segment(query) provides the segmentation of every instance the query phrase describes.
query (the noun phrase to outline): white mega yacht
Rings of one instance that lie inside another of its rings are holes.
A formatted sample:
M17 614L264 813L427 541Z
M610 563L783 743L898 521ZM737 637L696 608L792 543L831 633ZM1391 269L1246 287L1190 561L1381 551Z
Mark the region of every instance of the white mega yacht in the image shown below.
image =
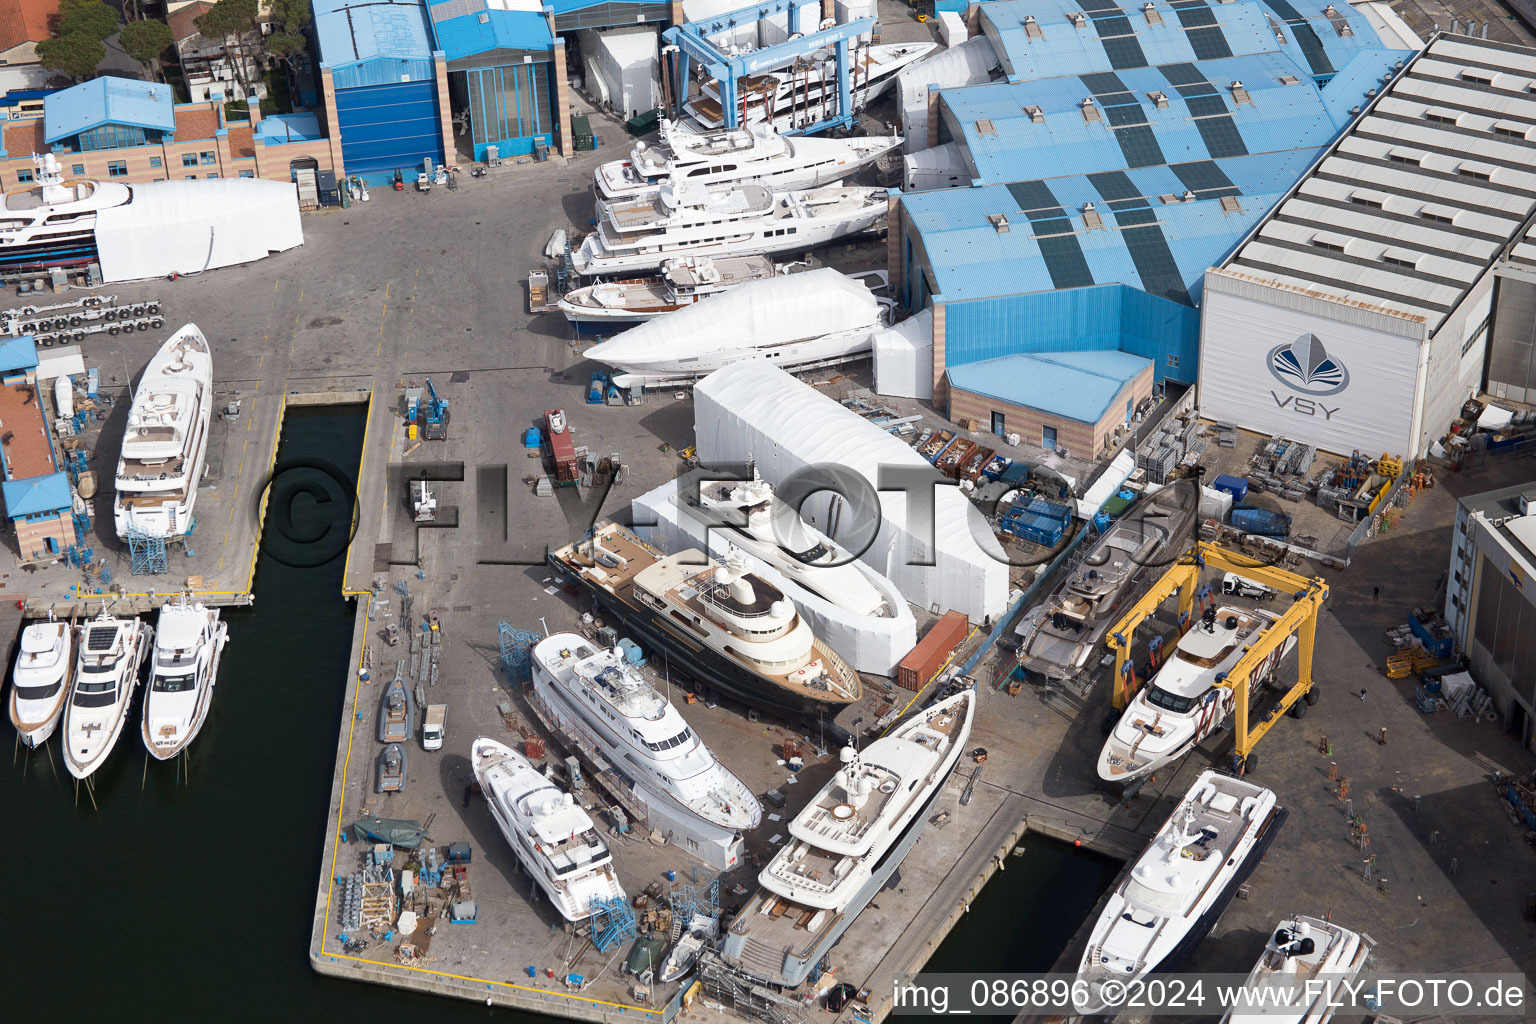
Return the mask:
M764 254L720 258L684 256L663 260L659 275L599 282L569 291L559 299L557 307L570 323L607 326L644 322L678 310L747 282L770 278L782 271Z
M862 282L828 266L818 269L751 282L660 319L636 326L588 349L585 355L618 371L614 382L621 386L650 385L696 379L741 359L761 358L783 369L829 364L858 358L872 351L873 336L886 325L885 307Z
M220 620L219 611L189 602L185 594L180 600L163 605L159 613L143 715L142 734L146 748L156 758L163 761L181 752L193 741L205 722L211 704L222 650L227 642L228 626Z
M791 66L737 79L737 124L767 123L780 133L807 129L840 113L835 53L828 47L809 54ZM909 42L858 46L850 55L850 113L858 114L892 87L899 71L938 50L937 42ZM685 105L685 113L702 130L718 129L724 124L719 83L713 79L703 82L700 93Z
M837 183L902 144L899 136L860 136L843 139L782 136L764 122L741 128L690 132L662 118L658 147L637 142L628 159L603 163L594 172L596 197L605 200L634 199L654 192L660 185L681 181L696 182L714 188L739 184L760 184L777 191L804 189Z
M532 651L532 686L566 728L576 728L593 740L605 758L633 783L634 793L647 810L650 830L673 834L672 842L723 871L739 863L744 833L761 823L761 807L749 789L717 760L671 704L636 665L628 663L618 648L601 650L575 633L558 633L541 640Z
M122 733L133 694L139 683L139 667L151 645L153 630L135 618L113 618L105 610L80 628L74 686L65 714L65 763L72 777L85 780L103 764Z
M1204 771L1107 901L1092 930L1078 970L1078 980L1083 982L1083 1000L1076 1007L1080 1014L1103 1014L1114 991L1125 992L1122 984L1105 989L1105 982L1127 983L1158 970L1174 970L1212 928L1236 890L1262 858L1286 816L1274 793L1245 780L1210 770Z
M841 766L832 779L787 827L791 838L757 877L761 887L734 918L722 941L721 954L741 971L772 985L798 986L893 874L915 843L967 742L977 694L969 688L922 710L861 752L849 746L840 752Z
M194 503L205 462L213 401L210 346L198 327L189 323L173 334L149 362L135 392L126 428L115 480L117 495L113 513L118 537L126 539L131 529L160 539L184 536L192 527Z
M75 654L75 632L68 623L49 620L30 624L22 630L19 650L13 668L9 717L23 745L35 749L50 738L62 717L73 679Z
M524 758L505 745L489 738L478 738L472 747L472 769L501 831L524 868L568 922L585 921L592 914L594 899L606 900L623 899L625 895L614 870L610 851L587 813Z
M1355 978L1363 968L1376 942L1367 934L1356 932L1330 921L1299 914L1280 922L1244 987L1250 991L1246 1003L1233 1007L1222 1019L1222 1024L1327 1024L1335 1014L1334 996L1341 990L1341 983Z
M6 193L0 216L0 273L7 274L86 265L97 260L96 224L98 211L130 203L132 196L130 188L122 183L81 180L65 181L57 158L51 153L33 156L35 181L30 187Z
M1216 685L1237 664L1256 640L1279 620L1276 614L1263 610L1222 606L1207 613L1181 636L1173 652L1149 682L1140 689L1114 727L1101 752L1098 764L1100 780L1120 786L1133 783L1184 756L1231 715L1235 707L1234 690ZM1255 683L1265 680L1297 643L1294 635L1264 659L1250 676Z
M598 226L571 256L577 272L591 276L653 270L668 258L685 255L714 257L805 251L872 228L887 214L887 189L830 187L776 193L761 185L749 184L716 191L690 182L673 182L659 188L653 196L598 204Z
M890 581L805 523L797 511L775 497L773 485L761 479L754 461L750 464L751 480L700 480L697 490L697 511L727 527L730 543L776 569L799 586L827 602L859 616L886 618L894 615L902 599ZM680 491L678 501L691 503L693 496Z

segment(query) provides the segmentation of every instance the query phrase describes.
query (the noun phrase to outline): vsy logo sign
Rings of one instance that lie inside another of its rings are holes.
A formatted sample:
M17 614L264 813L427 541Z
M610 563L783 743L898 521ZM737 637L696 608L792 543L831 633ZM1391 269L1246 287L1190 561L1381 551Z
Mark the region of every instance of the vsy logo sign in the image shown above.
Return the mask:
M1289 389L1301 394L1282 397L1272 389L1270 393L1279 408L1292 410L1298 414L1314 417L1320 415L1328 421L1340 407L1328 407L1318 399L1342 392L1349 385L1349 373L1343 363L1328 354L1321 340L1315 334L1308 333L1300 336L1288 346L1278 346L1270 351L1266 358L1266 365L1273 376Z

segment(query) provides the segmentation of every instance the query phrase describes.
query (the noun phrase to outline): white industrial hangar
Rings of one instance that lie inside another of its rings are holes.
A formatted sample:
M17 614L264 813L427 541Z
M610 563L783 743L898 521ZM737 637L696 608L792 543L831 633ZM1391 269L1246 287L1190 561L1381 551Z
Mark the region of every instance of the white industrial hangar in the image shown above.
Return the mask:
M1407 65L1346 133L1222 264L1205 274L1198 401L1201 416L1259 432L1283 434L1327 451L1420 455L1446 431L1465 401L1484 386L1496 292L1502 276L1528 276L1510 265L1510 251L1528 238L1536 197L1536 61L1528 52L1483 39L1441 35ZM1523 325L1526 346L1532 342L1529 316Z

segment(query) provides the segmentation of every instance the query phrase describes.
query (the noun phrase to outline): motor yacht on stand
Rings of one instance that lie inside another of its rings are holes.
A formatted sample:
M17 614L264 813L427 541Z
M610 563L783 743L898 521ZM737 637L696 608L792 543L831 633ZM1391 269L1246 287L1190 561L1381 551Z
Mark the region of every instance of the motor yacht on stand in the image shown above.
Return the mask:
M777 191L805 189L837 183L901 145L900 136L859 136L842 139L782 136L764 122L740 128L693 132L680 129L670 119L661 119L660 143L652 148L638 141L627 160L606 162L594 170L595 195L602 200L634 199L650 194L668 182L689 181L712 188L740 184L759 184Z
M1057 680L1069 679L1083 670L1121 608L1134 601L1142 586L1178 557L1192 539L1191 530L1198 508L1198 489L1177 483L1139 501L1123 517L1111 524L1046 599L1029 610L1015 629L1021 639L1017 659L1021 668Z
M169 539L183 536L193 529L194 504L205 462L213 400L210 348L198 327L189 323L173 334L149 362L136 388L127 423L115 480L114 521L118 537L126 539L132 529L148 536Z
M1355 979L1363 968L1376 942L1367 934L1356 932L1330 921L1298 914L1279 923L1245 986L1250 994L1240 1010L1236 1005L1222 1019L1222 1024L1325 1024L1333 1018L1337 1006L1333 1005L1343 983Z
M633 325L678 310L747 282L767 279L782 271L766 255L719 258L683 256L663 261L659 275L599 282L569 291L559 299L557 307L570 323L603 326Z
M13 667L10 703L10 719L22 744L30 749L38 747L54 734L69 696L75 668L75 630L67 623L50 620L30 624L22 630L18 654Z
M80 627L74 684L64 718L66 767L73 777L84 780L101 767L122 733L133 694L139 683L138 670L152 644L153 630L135 618L113 618L104 611Z
M776 132L785 133L811 127L839 114L839 90L835 52L825 47L804 56L788 67L737 79L738 124L768 123ZM912 42L855 46L850 51L850 113L858 114L892 87L898 72L939 50L936 42ZM701 130L719 129L724 123L719 82L713 79L703 82L699 93L684 105L686 116Z
M719 927L719 918L696 911L685 926L682 934L664 961L659 979L664 984L679 980L690 970L702 949L707 945L711 945L718 939Z
M887 189L831 186L780 193L756 184L714 190L688 182L673 182L659 188L654 196L597 204L597 227L571 256L577 273L592 276L655 270L666 259L684 255L718 257L805 251L872 228L887 214Z
M222 651L228 639L228 625L222 622L218 611L189 601L185 594L180 600L163 606L158 617L143 716L142 735L146 748L156 759L165 760L187 748L201 730L210 709Z
M610 851L585 810L517 753L495 740L479 737L472 746L472 769L499 827L523 867L568 922L584 921L591 915L593 900L622 900L626 895L616 876Z
M1172 654L1127 706L1104 745L1098 763L1099 779L1118 786L1134 783L1179 759L1230 717L1236 705L1233 689L1218 686L1260 636L1277 623L1279 616L1265 610L1225 606L1210 609L1179 640ZM1251 677L1255 682L1267 679L1297 644L1293 635L1257 665Z
M738 560L723 564L693 548L667 556L615 523L598 522L590 538L552 552L548 560L557 573L584 589L614 626L652 651L652 664L661 661L670 674L682 674L707 687L755 707L810 719L831 735L841 732L831 721L838 711L862 699L861 678L817 636L789 598Z
M1075 1006L1080 1014L1099 1014L1114 1010L1110 1003L1126 984L1153 972L1175 970L1213 927L1237 889L1259 863L1287 815L1272 792L1245 780L1207 769L1202 774L1107 901L1090 934L1077 974L1083 998Z
M81 179L65 180L59 162L53 153L33 156L35 182L29 187L6 193L0 216L0 274L8 275L23 272L82 266L98 261L96 231L98 212L130 203L133 195L128 185L117 182L98 182Z
M743 833L759 825L763 811L750 790L720 763L639 667L629 663L617 648L602 650L575 633L557 633L538 642L532 652L533 689L565 728L575 728L596 745L604 758L632 783L632 793L646 810L649 829L671 835L673 843L722 871L735 866L741 857Z
M719 952L735 969L767 984L793 987L803 982L870 901L886 884L915 844L968 740L977 694L969 688L925 708L862 751L847 746L840 753L841 766L832 779L788 826L790 839L758 876L760 888L748 901L727 930Z
M649 386L693 380L742 359L760 358L784 369L828 365L861 357L872 351L872 337L886 326L886 307L863 282L831 268L818 269L751 282L663 318L639 325L587 349L585 356L616 369L614 383L622 387Z

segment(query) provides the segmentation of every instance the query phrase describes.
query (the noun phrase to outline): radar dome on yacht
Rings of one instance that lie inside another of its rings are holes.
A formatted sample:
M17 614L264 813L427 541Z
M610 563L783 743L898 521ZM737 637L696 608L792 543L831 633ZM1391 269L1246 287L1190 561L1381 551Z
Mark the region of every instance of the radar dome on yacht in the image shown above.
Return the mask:
M562 802L564 806L569 807L574 804L574 795L568 792L562 795Z
M1304 938L1309 936L1312 930L1310 922L1304 921L1297 921L1293 930L1293 934L1298 938Z
M554 809L554 800L545 799L540 806L540 813L546 816L552 813Z
M635 146L635 150L641 152L645 151L648 147L647 143L643 141L638 141Z
M787 601L780 600L773 602L770 610L773 616L781 618L787 616L790 612L790 606Z
M731 581L731 576L729 571L724 565L716 568L714 575L714 583L721 585L728 585Z
M851 746L844 746L839 753L839 761L843 764L848 764L855 760L857 754L855 749Z

